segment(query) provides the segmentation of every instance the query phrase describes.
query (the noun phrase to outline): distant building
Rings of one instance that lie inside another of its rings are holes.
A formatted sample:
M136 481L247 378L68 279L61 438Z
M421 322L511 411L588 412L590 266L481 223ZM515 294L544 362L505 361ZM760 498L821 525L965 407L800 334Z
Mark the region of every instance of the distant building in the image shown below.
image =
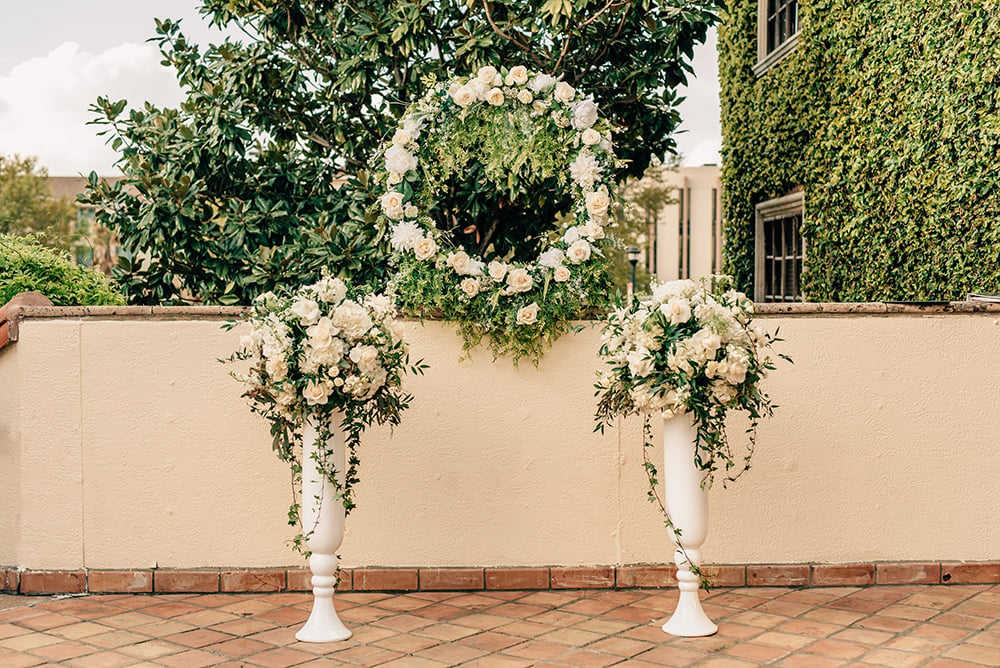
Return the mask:
M81 265L94 267L106 274L110 274L117 261L118 244L114 234L96 223L95 208L89 205L84 205L77 202L77 196L86 192L87 177L48 177L50 191L54 197L68 199L77 204L77 215L75 232L79 235L73 246L72 253L74 260ZM123 177L100 177L110 183L118 182Z
M664 172L663 179L676 190L675 202L667 206L657 220L652 255L646 258L646 267L662 281L691 278L722 272L722 253L723 247L720 168L715 164L693 167L682 167Z

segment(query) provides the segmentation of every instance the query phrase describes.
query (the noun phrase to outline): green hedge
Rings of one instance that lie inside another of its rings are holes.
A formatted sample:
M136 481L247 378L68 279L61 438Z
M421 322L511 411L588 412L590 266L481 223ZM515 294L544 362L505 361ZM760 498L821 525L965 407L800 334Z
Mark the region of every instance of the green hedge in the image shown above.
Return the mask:
M719 61L722 92L723 170L728 266L744 289L752 289L754 205L803 187L806 211L803 233L807 247L804 290L809 301L955 300L972 291L1000 292L1000 12L989 3L964 1L898 0L859 3L853 0L800 0L801 27L797 49L758 80L751 71L756 59L757 0L734 0L720 28Z
M88 268L77 265L50 248L45 247L33 236L17 236L0 234L0 307L18 293L28 291L36 291L46 296L57 306L78 305L111 305L124 304L124 298L111 284L105 276Z

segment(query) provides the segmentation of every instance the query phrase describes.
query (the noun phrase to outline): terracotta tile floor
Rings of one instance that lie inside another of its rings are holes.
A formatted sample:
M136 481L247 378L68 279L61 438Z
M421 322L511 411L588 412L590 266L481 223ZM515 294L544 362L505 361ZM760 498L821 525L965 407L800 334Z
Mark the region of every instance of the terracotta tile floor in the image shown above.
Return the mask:
M551 666L650 668L660 666L695 666L733 668L765 665L810 668L847 666L897 668L1000 668L1000 585L809 588L720 589L703 596L707 613L720 624L717 636L687 640L666 635L658 628L673 607L676 593L662 590L531 591L409 594L341 593L335 599L342 618L355 631L352 640L334 644L297 643L293 634L309 613L310 595L294 593L231 595L96 595L47 600L0 611L0 663L1 667L56 666L108 668L127 666L191 668L248 666L317 668L338 666L419 668L455 665L488 668Z

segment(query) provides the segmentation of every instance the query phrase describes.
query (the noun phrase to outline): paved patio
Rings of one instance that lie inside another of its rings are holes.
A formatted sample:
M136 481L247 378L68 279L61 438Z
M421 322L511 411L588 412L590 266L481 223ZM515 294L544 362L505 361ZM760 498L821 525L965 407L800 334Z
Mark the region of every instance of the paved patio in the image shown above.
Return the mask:
M251 666L316 668L345 666L419 668L454 666L513 668L535 666L650 668L658 666L695 666L735 668L764 665L810 668L861 666L948 668L1000 667L1000 585L941 585L794 589L784 588L718 589L704 596L706 610L721 626L716 636L697 639L672 638L659 629L677 594L663 590L602 590L412 593L407 594L341 593L335 598L342 617L355 633L349 642L321 645L296 642L293 633L308 615L310 595L297 593L181 595L97 595L25 601L29 604L0 611L0 667L65 666L77 668L133 666L186 668Z

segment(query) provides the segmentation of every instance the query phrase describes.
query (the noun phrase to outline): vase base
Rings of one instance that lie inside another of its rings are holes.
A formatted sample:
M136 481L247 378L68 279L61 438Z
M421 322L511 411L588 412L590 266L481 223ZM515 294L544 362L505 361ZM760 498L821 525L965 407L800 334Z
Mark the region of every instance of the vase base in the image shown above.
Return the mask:
M669 620L661 626L662 630L669 634L681 637L700 637L714 635L718 630L718 626L709 619L699 605L698 606L685 609L679 606Z
M349 639L352 635L351 631L343 627L339 629L334 628L330 629L311 629L304 627L295 633L295 638L301 642L320 643L339 642Z

